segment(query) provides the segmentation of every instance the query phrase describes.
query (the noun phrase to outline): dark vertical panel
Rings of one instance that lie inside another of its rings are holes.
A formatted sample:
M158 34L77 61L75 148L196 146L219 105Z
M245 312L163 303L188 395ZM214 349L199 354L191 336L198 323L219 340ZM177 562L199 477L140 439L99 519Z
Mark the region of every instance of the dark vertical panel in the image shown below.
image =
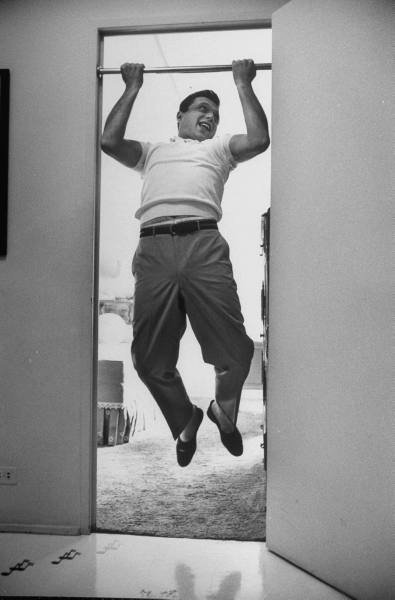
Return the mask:
M8 198L8 169L9 137L9 101L10 71L7 69L0 69L0 256L6 256L7 252L7 230Z

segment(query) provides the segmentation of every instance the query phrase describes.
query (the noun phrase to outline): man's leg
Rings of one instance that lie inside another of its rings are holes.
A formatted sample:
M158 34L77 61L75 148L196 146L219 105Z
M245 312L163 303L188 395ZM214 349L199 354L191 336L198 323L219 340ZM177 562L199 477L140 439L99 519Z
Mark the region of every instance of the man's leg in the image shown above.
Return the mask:
M132 356L134 365L139 375L150 391L160 408L168 424L175 440L195 416L193 406L189 399L176 366L178 360L180 340L185 330L186 324L185 308L180 294L177 269L172 237L165 234L141 239L133 261L133 271L135 279Z
M216 374L216 401L212 408L221 425L221 429L226 432L231 432L236 424L242 388L249 371L254 349L253 341L246 334L236 286L230 261L228 244L217 231L202 231L198 235L183 252L185 259L181 273L180 283L187 313L196 336L201 346L203 357L206 362L214 365ZM183 237L179 241L183 244Z

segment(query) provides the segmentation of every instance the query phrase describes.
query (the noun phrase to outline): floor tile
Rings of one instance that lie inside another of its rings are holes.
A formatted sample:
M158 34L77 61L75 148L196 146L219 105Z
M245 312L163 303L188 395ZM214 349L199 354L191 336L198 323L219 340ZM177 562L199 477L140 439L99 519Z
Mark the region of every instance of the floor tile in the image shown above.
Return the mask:
M87 536L56 536L25 534L0 534L0 573L9 572L10 567L27 558L32 564L22 571L13 571L8 576L0 575L0 596L37 596L127 598L158 600L168 599L173 600L340 600L348 598L268 551L265 543L210 540L195 540L107 534L94 534Z

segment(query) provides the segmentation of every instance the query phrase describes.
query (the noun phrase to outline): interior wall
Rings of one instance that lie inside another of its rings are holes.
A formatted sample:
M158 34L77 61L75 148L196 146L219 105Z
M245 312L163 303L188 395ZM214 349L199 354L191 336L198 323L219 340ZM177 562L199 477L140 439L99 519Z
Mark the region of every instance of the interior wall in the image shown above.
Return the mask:
M391 322L393 318L393 265L391 261L393 210L393 99L392 80L394 15L390 2L370 0L327 1L293 0L273 16L272 204L271 209L269 382L268 427L267 539L269 548L359 600L386 600L394 597L393 496L393 435Z
M0 4L0 48L2 67L11 69L11 88L8 256L0 262L0 330L1 350L0 465L17 467L18 485L0 487L0 530L77 533L88 531L91 520L90 508L92 451L91 443L92 343L93 336L92 313L96 158L96 80L97 27L126 26L239 21L270 19L273 11L283 4L283 0L246 0L242 5L236 0L199 1L147 0L66 0L54 2L50 0L3 0Z

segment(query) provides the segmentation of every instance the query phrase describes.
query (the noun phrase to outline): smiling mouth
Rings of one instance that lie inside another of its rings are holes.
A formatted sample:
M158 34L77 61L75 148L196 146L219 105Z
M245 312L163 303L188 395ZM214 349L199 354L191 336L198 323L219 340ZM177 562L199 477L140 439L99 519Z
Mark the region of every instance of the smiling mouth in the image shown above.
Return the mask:
M205 122L200 122L199 124L200 128L201 128L209 133L211 133L211 125Z

